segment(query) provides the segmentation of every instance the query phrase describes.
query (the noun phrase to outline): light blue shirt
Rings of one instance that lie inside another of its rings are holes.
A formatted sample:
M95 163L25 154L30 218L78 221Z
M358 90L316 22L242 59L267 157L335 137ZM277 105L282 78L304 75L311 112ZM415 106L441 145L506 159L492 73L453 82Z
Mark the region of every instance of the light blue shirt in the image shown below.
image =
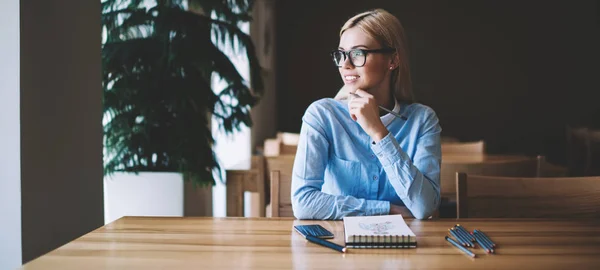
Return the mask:
M382 116L382 121L390 133L376 144L350 116L346 102L328 98L319 100L310 105L304 114L298 147L293 168L293 175L291 191L294 215L300 219L340 219L345 216L389 214L390 204L406 206L417 219L428 218L438 207L440 200L440 171L441 155L440 134L441 130L437 116L431 108L417 103L396 105L395 109L408 120L402 120L389 114Z

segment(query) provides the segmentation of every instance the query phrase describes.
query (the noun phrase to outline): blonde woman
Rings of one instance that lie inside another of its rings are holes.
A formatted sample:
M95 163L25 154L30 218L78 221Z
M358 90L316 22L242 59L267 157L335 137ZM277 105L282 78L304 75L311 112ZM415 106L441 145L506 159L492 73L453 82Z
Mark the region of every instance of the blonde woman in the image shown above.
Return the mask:
M440 140L441 129L435 112L429 107L413 102L409 66L403 28L396 17L381 8L359 14L348 20L341 29L339 48L330 53L345 85L335 99L322 99L311 104L304 114L297 153L293 170L292 191L292 203L295 216L300 219L340 219L345 216L399 214L423 219L429 217L437 210L440 200L439 178L441 157Z

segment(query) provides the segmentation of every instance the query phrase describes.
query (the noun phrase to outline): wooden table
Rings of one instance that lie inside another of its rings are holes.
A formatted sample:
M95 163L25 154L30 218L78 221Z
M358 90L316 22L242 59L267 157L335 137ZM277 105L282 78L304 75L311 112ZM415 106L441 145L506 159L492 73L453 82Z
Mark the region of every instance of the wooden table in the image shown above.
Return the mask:
M479 248L473 249L479 258L471 259L444 240L448 228L456 224L457 220L406 220L417 236L418 249L352 249L343 254L306 241L291 229L293 225L319 223L337 236L332 241L343 244L343 223L339 221L302 221L285 218L177 218L125 217L85 235L25 265L21 269L82 269L86 270L101 269L325 269L463 269L598 269L600 265L600 220L522 219L464 219L459 222L468 229L482 229L498 244L496 255L487 255Z

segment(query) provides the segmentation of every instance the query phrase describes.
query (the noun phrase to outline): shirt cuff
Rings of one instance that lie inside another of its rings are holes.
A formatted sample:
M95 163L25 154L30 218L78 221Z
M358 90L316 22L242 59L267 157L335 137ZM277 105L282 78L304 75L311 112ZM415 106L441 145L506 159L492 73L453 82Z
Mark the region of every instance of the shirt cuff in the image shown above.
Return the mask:
M384 215L385 215L389 214L390 208L390 202L388 201L368 200L366 202L366 210L365 212L367 216Z
M372 141L371 146L372 151L376 154L383 166L389 166L401 160L409 160L408 155L402 151L397 141L390 132L381 140L377 144Z

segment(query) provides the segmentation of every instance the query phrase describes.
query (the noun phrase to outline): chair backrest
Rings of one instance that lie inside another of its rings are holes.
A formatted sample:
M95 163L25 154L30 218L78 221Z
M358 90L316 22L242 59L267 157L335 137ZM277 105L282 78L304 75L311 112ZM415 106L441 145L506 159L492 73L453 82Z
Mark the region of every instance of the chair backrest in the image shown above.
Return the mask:
M266 163L266 171L268 172L276 170L280 171L283 173L288 173L289 171L290 175L292 171L295 158L295 155L279 155L281 156L265 157Z
M482 140L478 141L472 142L445 142L441 144L441 148L442 154L481 154L485 153L485 142Z
M442 161L440 177L441 195L448 198L455 198L456 192L456 172L462 172L479 175L500 176L523 177L534 177L538 175L538 159L529 157L503 159L500 157L496 159L488 160L482 157L481 161L453 163L448 161L446 162Z
M270 217L294 217L293 212L291 198L291 188L292 176L291 171L288 173L286 173L276 170L270 172L271 192L271 207L270 205L271 212Z
M567 126L566 131L567 149L567 165L569 172L569 176L585 176L588 162L588 133L589 129L585 127L575 128Z
M281 156L265 157L266 162L266 166L265 171L269 174L264 176L267 181L267 204L271 203L271 198L270 194L271 186L271 180L270 171L279 171L281 175L289 175L291 180L292 171L295 158L295 155L279 155ZM266 211L268 217L271 212L272 206L268 206Z
M568 175L568 168L563 166L561 166L547 162L545 156L538 156L537 159L538 160L537 177L567 177Z
M440 142L443 143L456 143L461 142L458 139L458 138L446 136L441 136L440 138Z
M587 148L588 152L586 165L585 176L600 176L600 130L590 130L587 135L588 136L587 141Z
M462 173L457 173L456 177L457 195L457 218L569 218L589 217L600 218L600 177L576 177L554 178L524 178L475 175Z
M297 150L297 144L285 144L283 140L285 137L279 137L281 138L267 139L264 141L263 152L264 156L270 157L284 155L295 155ZM288 140L293 143L293 138Z
M258 193L259 198L258 205L258 210L259 216L263 217L266 215L265 210L265 206L266 190L267 186L265 182L265 157L256 155L252 157L250 170L226 170L226 215L239 217L244 216L244 192L246 191Z
M279 132L277 134L277 139L280 139L283 144L286 145L293 145L297 146L299 141L300 135L299 133Z

